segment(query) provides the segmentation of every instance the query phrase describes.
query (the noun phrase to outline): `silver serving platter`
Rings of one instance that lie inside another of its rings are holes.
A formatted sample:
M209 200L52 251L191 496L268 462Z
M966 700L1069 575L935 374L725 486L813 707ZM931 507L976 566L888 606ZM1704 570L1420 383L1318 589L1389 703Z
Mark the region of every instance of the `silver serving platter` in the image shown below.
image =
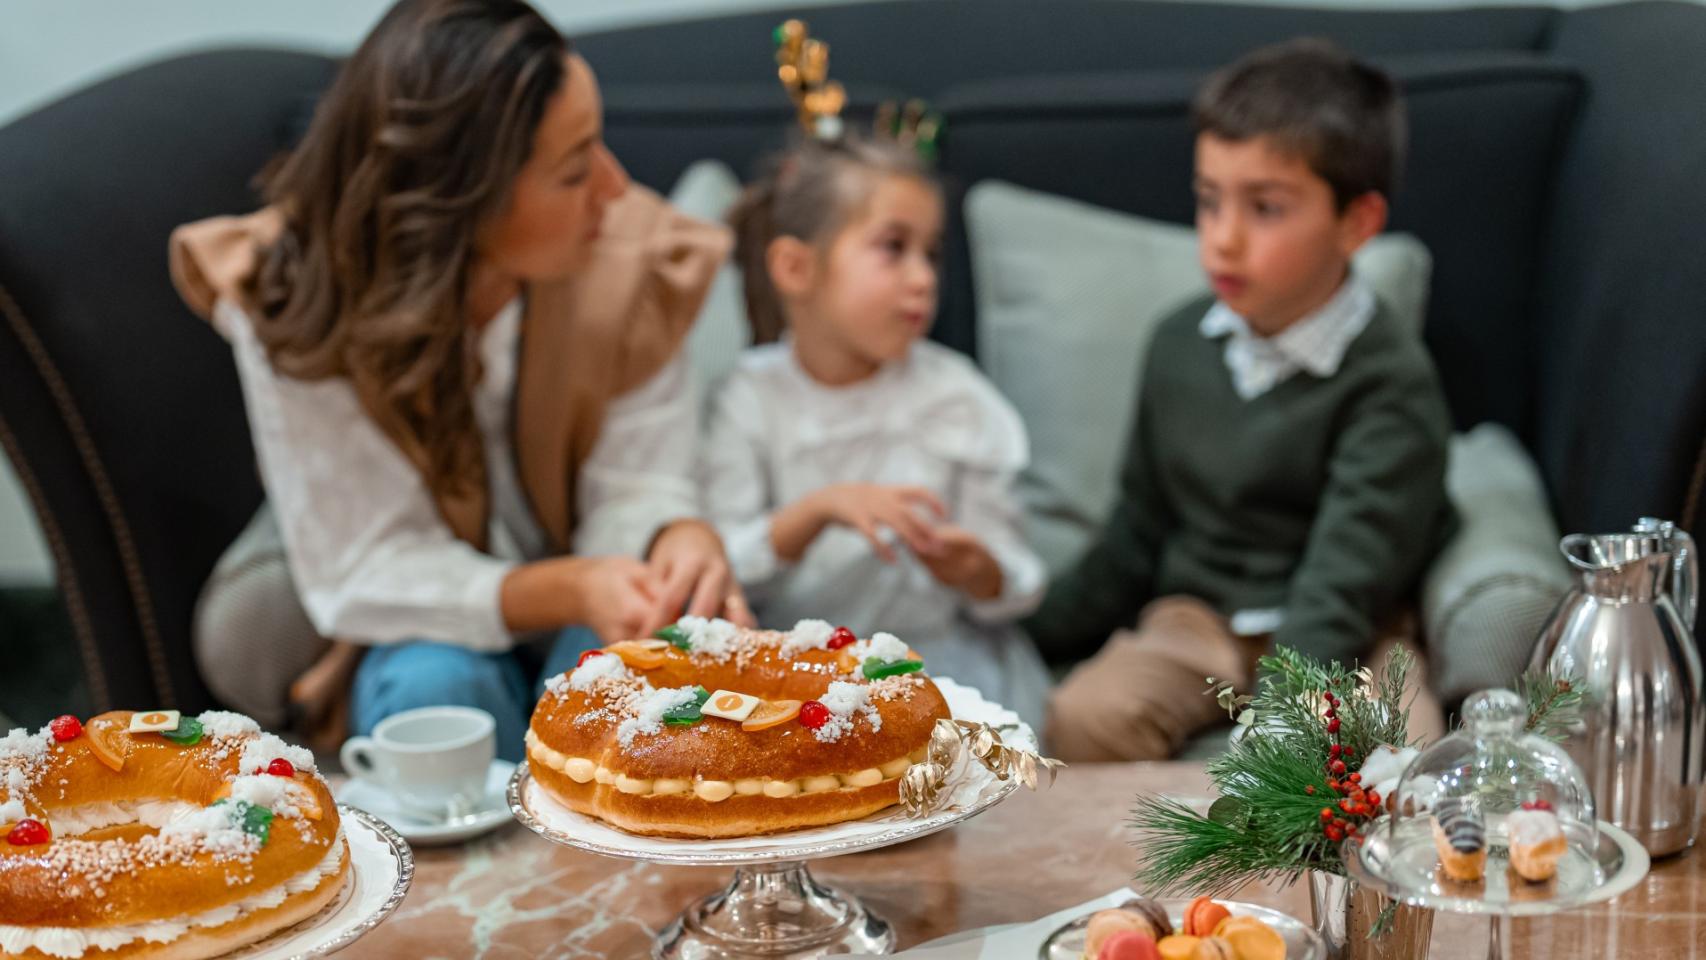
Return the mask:
M507 793L510 808L517 821L547 840L607 857L671 864L725 866L817 860L891 845L933 834L984 812L1013 793L1019 786L1017 779L989 780L970 805L915 819L897 805L853 823L893 823L893 827L873 835L863 831L857 839L837 838L848 832L844 826L796 831L803 836L799 843L775 843L784 834L755 838L764 844L736 845L705 851L702 840L635 837L632 844L621 843L622 834L598 820L564 808L532 779L527 763L522 764L511 779ZM597 831L605 840L592 840L578 830Z
M1242 901L1218 900L1234 916L1249 916L1257 918L1279 933L1286 946L1286 960L1328 960L1327 946L1314 929L1296 918L1274 909ZM1093 910L1057 929L1041 946L1038 953L1039 960L1082 960L1089 918L1097 911ZM1192 901L1184 899L1164 899L1155 901L1164 907L1176 932L1182 927L1184 911Z
M1545 915L1612 898L1630 889L1645 876L1651 863L1645 850L1625 832L1600 820L1596 839L1590 844L1572 841L1558 864L1557 876L1544 883L1530 883L1508 870L1508 848L1496 843L1489 846L1483 880L1469 884L1449 879L1440 870L1429 818L1420 816L1399 821L1389 830L1387 817L1369 826L1361 843L1346 845L1346 865L1352 877L1405 903L1453 913L1507 916Z

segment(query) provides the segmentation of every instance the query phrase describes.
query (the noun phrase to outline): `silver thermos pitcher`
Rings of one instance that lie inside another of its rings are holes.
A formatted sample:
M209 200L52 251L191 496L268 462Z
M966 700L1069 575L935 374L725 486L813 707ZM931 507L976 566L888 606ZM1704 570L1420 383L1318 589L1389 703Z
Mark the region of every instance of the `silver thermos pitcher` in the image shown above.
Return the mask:
M1698 562L1692 537L1670 523L1645 517L1628 533L1566 536L1559 545L1577 580L1540 635L1530 665L1577 684L1585 695L1580 719L1562 744L1587 775L1601 817L1628 832L1655 857L1680 851L1694 843L1706 730L1701 657L1692 632L1697 610Z

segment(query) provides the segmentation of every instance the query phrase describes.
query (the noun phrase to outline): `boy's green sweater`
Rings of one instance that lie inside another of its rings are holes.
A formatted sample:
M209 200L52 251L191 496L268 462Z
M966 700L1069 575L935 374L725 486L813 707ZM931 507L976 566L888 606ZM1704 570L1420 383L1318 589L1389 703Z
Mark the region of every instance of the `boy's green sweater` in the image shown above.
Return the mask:
M1425 346L1380 305L1333 375L1323 379L1302 371L1251 401L1238 397L1223 359L1224 340L1204 338L1198 327L1212 300L1187 305L1161 323L1151 346L1123 467L1120 499L1097 539L1073 570L1052 585L1043 606L1025 624L1050 659L1078 658L1092 652L1116 629L1132 626L1143 605L1159 596L1185 594L1201 598L1227 615L1246 609L1281 608L1285 617L1273 640L1322 659L1350 660L1366 653L1380 621L1408 596L1456 521L1443 487L1451 421Z

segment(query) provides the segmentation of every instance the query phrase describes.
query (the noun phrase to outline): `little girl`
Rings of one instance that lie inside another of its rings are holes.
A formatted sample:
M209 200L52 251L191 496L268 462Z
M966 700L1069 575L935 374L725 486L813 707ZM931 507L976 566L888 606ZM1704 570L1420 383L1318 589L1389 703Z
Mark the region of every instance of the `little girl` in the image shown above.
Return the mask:
M1049 680L1040 656L1012 622L1036 608L1045 585L1044 567L1022 538L1011 484L1029 456L1021 418L966 358L924 339L935 313L943 207L940 191L915 153L890 142L808 140L777 157L772 173L749 187L731 215L755 342L723 387L712 413L705 459L706 512L724 538L736 573L763 624L785 628L802 619L824 619L864 635L892 632L922 653L931 672L977 688L1035 725L1041 717Z

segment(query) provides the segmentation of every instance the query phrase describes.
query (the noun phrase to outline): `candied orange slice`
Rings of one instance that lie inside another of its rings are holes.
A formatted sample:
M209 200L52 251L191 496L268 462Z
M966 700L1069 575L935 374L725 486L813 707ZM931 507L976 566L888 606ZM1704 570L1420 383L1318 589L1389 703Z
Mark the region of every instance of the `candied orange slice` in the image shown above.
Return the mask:
M762 701L741 725L743 730L753 732L771 728L795 719L800 711L803 701L795 700Z
M666 641L652 640L620 641L605 648L605 652L620 657L628 667L641 670L654 669L663 665L669 658L674 649Z
M112 711L92 718L85 726L85 733L91 750L98 760L115 772L122 771L126 758L134 747L127 730L134 711Z

